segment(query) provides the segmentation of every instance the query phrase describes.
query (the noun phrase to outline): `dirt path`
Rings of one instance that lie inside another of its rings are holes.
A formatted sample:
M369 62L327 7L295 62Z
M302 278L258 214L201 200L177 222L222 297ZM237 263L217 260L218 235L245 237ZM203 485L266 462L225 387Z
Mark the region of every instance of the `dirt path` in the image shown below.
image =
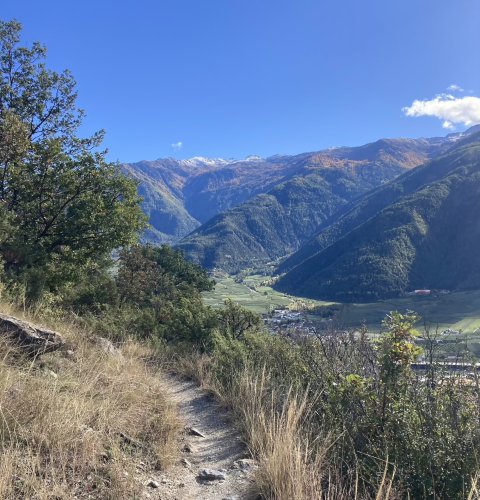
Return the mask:
M238 433L228 421L226 412L205 392L197 387L193 382L187 382L171 376L166 376L166 389L177 404L186 429L179 444L181 451L181 460L166 473L155 479L157 487L148 487L144 498L168 500L242 500L255 498L253 483L255 464L247 458L246 449ZM204 480L198 477L204 469L223 475L225 479ZM204 437L196 435L192 428L201 433Z

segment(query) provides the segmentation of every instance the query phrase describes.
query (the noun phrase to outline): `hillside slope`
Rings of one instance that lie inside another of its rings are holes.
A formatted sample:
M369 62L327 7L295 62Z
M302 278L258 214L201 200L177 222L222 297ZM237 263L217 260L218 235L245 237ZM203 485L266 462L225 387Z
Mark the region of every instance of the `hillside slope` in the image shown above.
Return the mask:
M308 249L320 250L293 268L276 285L277 289L298 295L346 301L373 300L395 296L412 288L468 289L480 287L480 260L477 255L480 244L480 225L478 221L480 202L480 135L476 134L460 143L445 155L404 175L366 197L335 223L325 228L309 245ZM302 255L294 257L300 260L309 254L302 249Z
M178 246L189 258L208 268L216 267L229 272L237 272L245 268L258 267L295 251L318 231L319 226L343 210L349 202L378 186L383 184L409 169L417 166L440 151L445 143L439 140L439 144L425 140L398 139L388 140L384 139L358 148L339 148L318 153L305 154L290 158L295 173L268 191L252 198L240 205L214 217L180 242Z
M243 202L252 196L268 190L292 171L292 166L288 157L266 160L254 157L243 160L232 160L197 158L186 160L163 159L122 165L124 172L139 181L139 193L143 199L142 207L150 222L150 227L145 236L148 241L155 243L174 243L218 213Z
M5 317L22 322L30 333L39 327L37 318L30 318L0 303L2 318L0 329L0 394L1 420L0 498L7 500L23 498L61 499L88 498L96 500L111 498L143 498L152 489L146 485L146 479L157 476L159 468L169 467L179 457L178 442L182 424L176 406L158 373L146 359L153 359L154 349L134 341L124 342L120 349L104 338L99 338L72 323L57 321L47 326L60 332L65 344L58 351L42 353L41 348L34 357L28 354L25 344L11 340L12 329L5 321Z
M139 182L138 191L143 200L142 209L148 218L150 226L145 235L145 239L155 244L171 243L198 227L200 223L185 209L183 200L182 190L186 177L190 174L188 170L179 168L177 162L167 160L158 165L146 162L123 166L124 171Z
M243 203L260 194L264 194L296 175L307 175L311 173L305 168L330 163L353 162L354 167L364 162L377 162L380 167L389 166L398 168L396 175L405 169L419 164L439 153L452 138L441 138L410 140L404 139L382 140L359 147L344 147L291 156L276 156L265 159L255 156L240 160L211 159L198 157L185 160L176 160L171 158L140 162L123 165L123 171L139 182L139 192L144 200L142 206L150 221L151 226L145 236L146 240L156 243L175 243L199 226L218 214ZM392 169L382 181L392 179Z
M429 183L437 180L451 169L449 163L437 164L436 168L430 168L425 164L391 182L377 187L349 205L345 213L326 222L319 227L315 236L306 243L296 252L291 255L280 264L276 270L277 274L285 273L321 251L359 225L363 223L382 209L398 200L402 195L412 192ZM444 142L441 149L444 153L461 142L455 141L464 141L475 140L475 136L480 130L480 126L474 126L459 136L454 134L446 137L454 140L451 142Z

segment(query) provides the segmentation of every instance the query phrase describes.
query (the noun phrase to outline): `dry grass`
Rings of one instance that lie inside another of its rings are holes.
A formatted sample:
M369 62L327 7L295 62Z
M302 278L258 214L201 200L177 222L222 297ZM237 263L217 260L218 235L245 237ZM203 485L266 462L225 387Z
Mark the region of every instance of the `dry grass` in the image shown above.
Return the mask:
M477 471L471 482L471 487L468 496L468 500L476 500L480 499L480 471Z
M237 422L250 449L252 454L260 462L256 475L256 485L262 498L284 500L309 500L326 497L322 487L325 454L319 450L327 451L330 438L324 438L322 444L317 442L313 448L307 439L310 414L309 395L290 392L282 398L280 406L276 394L271 392L268 373L252 374L246 370L235 375L235 384L227 390L213 380L209 369L211 362L206 355L192 355L178 359L175 366L178 371L191 378L213 393L219 400L232 409L237 418ZM347 498L344 496L338 496L334 498Z
M265 388L269 382L265 371L256 378L249 373L245 372L240 374L235 392L239 402L244 403L238 406L246 437L253 454L258 460L260 465L256 478L259 489L266 498L279 499L293 499L304 500L322 497L321 483L325 456L320 450L327 451L329 438L323 439L322 446L315 446L315 452L306 438L310 408L308 394L297 394L290 392L283 396L280 407L276 395Z
M342 500L346 499L363 500L398 500L402 498L412 498L396 481L398 476L395 464L378 458L377 482L364 482L361 465L346 473L340 468L342 458L333 449L339 436L323 435L314 431L312 424L315 419L312 409L317 396L311 392L296 393L291 390L285 393L277 390L267 371L259 372L245 369L227 376L227 384L220 383L213 374L216 360L205 354L195 353L170 352L166 364L170 363L170 369L195 381L214 396L234 413L237 423L252 454L260 462L256 475L256 487L263 498L271 500ZM480 500L480 471L469 482L465 496L469 500Z
M54 327L65 336L74 353L59 352L45 355L36 360L25 358L7 343L0 343L0 498L100 498L134 498L142 486L136 479L135 464L141 461L152 467L165 468L175 457L175 441L179 425L175 407L166 398L160 379L145 360L152 358L149 349L134 342L126 342L117 355L107 354L84 333L76 331L72 325L46 325Z
M347 484L331 461L328 452L335 443L335 437L328 435L316 435L311 426L312 416L312 406L317 396L311 392L297 393L290 390L285 394L281 394L274 389L267 371L255 373L246 370L231 377L236 382L227 388L215 382L211 374L211 359L205 355L189 355L178 360L175 364L176 370L193 379L215 395L222 403L231 408L237 418L237 423L253 456L260 462L256 475L256 486L262 497L271 500L343 500L347 498L359 500L394 500L402 497L393 487L394 472L388 464L379 471L379 485L372 485L373 496L366 496L360 487L358 474L352 471L353 480Z

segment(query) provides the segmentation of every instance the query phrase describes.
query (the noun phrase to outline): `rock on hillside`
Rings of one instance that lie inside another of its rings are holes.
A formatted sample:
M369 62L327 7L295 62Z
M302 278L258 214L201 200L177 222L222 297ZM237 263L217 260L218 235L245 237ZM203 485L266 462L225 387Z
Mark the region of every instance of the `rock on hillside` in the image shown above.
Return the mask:
M11 341L24 352L35 356L60 349L65 343L61 335L51 330L17 318L6 314L0 313L0 334Z

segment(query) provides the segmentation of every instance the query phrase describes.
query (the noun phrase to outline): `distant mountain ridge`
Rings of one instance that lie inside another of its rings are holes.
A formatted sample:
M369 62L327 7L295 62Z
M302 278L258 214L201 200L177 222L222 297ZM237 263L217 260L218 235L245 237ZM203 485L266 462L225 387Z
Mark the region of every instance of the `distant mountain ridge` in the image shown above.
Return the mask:
M125 173L139 181L139 192L144 200L142 206L149 219L151 226L146 235L147 239L155 243L174 243L218 213L241 203L257 193L266 191L289 172L290 166L277 158L270 160L252 156L242 160L209 159L198 157L185 160L163 159L126 164L122 166Z
M182 160L169 158L123 165L124 171L139 181L139 192L143 198L143 208L150 221L150 227L143 238L156 244L166 243L178 245L188 257L209 268L218 267L230 272L237 272L245 267L260 266L296 251L319 231L320 227L346 210L357 198L443 152L453 143L461 138L461 133L447 136L427 139L383 139L358 147L341 147L291 156L278 155L267 158L251 156L242 160L198 157Z
M275 161L286 162L292 167L290 173L266 192L262 192L242 203L218 214L176 244L189 258L210 269L217 268L232 273L248 268L260 268L297 250L315 234L320 226L343 211L356 199L373 189L391 180L402 173L421 164L445 150L460 137L427 139L384 139L359 147L341 147L313 153L307 153L291 157L280 157Z
M321 228L317 235L279 267L278 272L288 271L275 286L280 290L303 296L342 301L361 301L392 297L414 288L463 289L480 288L480 220L480 133L476 127L460 138L448 152L421 166L406 173L384 186L379 187L359 200L342 216Z

